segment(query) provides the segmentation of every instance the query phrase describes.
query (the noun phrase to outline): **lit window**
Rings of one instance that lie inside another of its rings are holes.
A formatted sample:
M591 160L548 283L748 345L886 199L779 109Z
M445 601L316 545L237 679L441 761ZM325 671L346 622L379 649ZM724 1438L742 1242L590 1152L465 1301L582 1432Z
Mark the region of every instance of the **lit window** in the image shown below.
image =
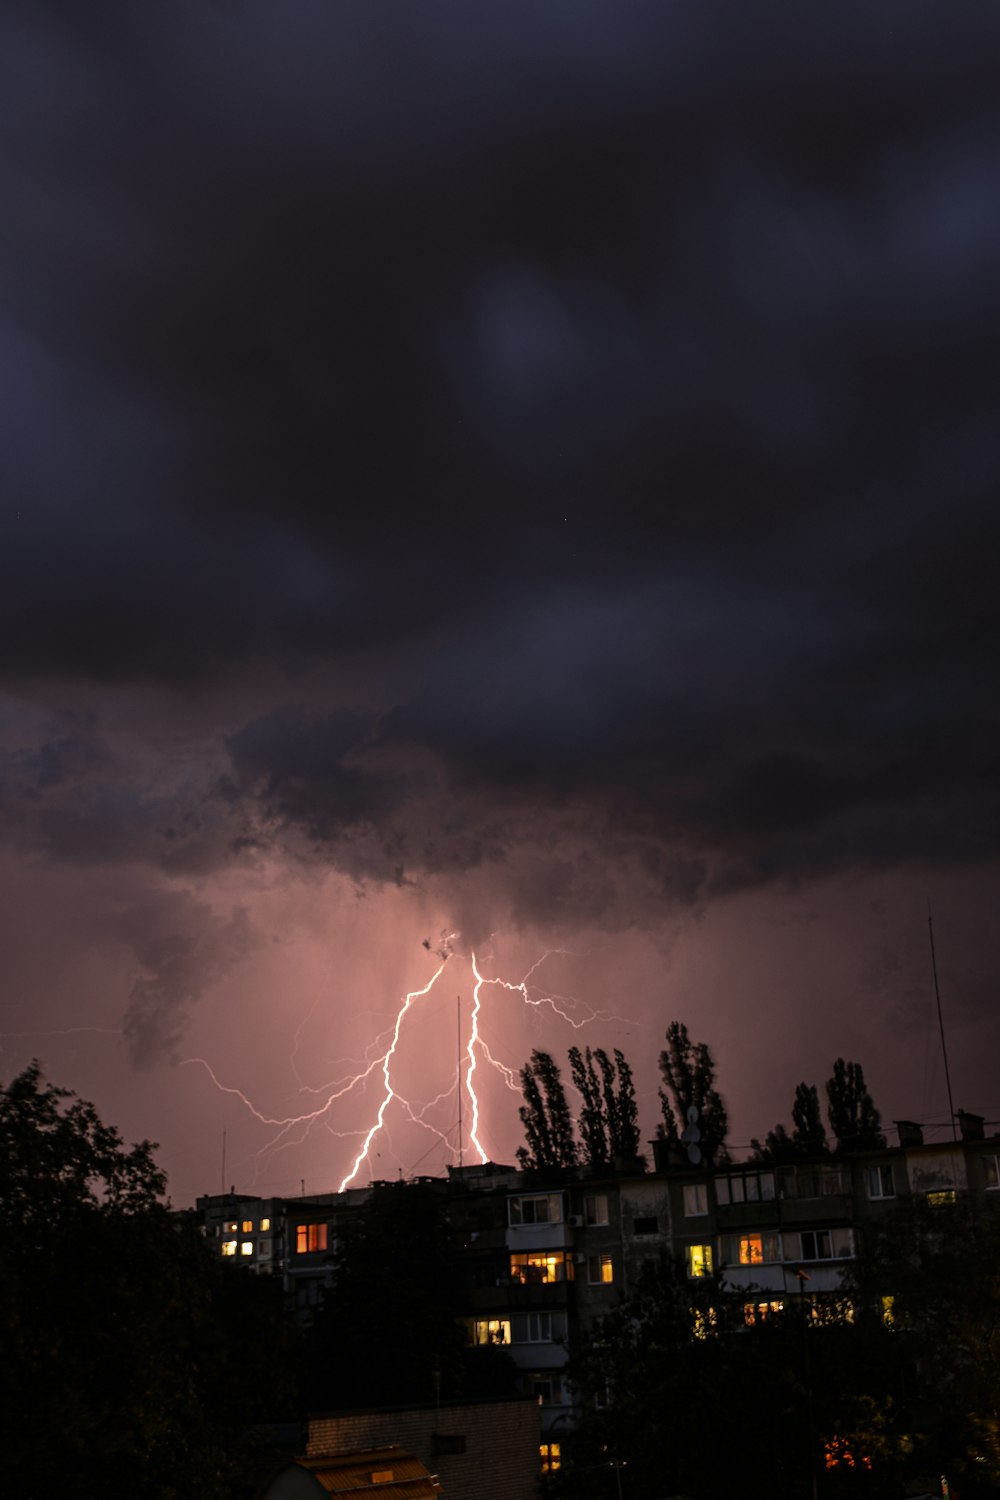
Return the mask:
M473 1341L475 1345L504 1344L511 1344L511 1325L509 1320L503 1319L475 1319L473 1323Z
M541 1468L543 1473L553 1472L559 1469L561 1464L561 1447L559 1442L549 1442L540 1444Z
M869 1168L866 1173L868 1197L873 1199L895 1198L895 1189L892 1165L886 1164Z
M244 1220L242 1223L242 1233L247 1234L253 1232L253 1220Z
M585 1212L585 1223L589 1226L607 1225L609 1221L608 1210L608 1201L605 1195L586 1196L584 1200Z
M546 1194L511 1198L509 1202L509 1221L511 1225L529 1225L551 1223L561 1223L563 1219L561 1194Z
M588 1257L588 1281L592 1284L611 1284L613 1280L613 1269L612 1256L608 1254L601 1254Z
M269 1218L263 1218L260 1223L260 1228L261 1232L268 1232L271 1226L271 1222Z
M511 1264L510 1268L512 1278L523 1283L551 1283L563 1280L572 1275L572 1262L567 1263L563 1251L539 1251L533 1252L512 1254L510 1258Z
M327 1224L299 1224L296 1228L296 1251L298 1254L327 1250Z
M938 1207L955 1204L956 1200L956 1190L952 1188L928 1192L925 1197L929 1206Z
M709 1243L704 1245L690 1245L686 1248L687 1268L687 1275L693 1278L711 1275L713 1268L713 1258L712 1247Z
M703 1216L708 1213L707 1200L707 1189L704 1183L684 1185L684 1213L686 1217Z
M747 1265L762 1264L764 1260L763 1245L763 1239L760 1234L741 1237L739 1243L739 1256L740 1264Z
M754 1303L752 1302L744 1304L744 1323L749 1327L766 1321L783 1310L784 1304L781 1299Z
M232 1221L225 1224L225 1231L229 1233L236 1233L238 1230L238 1222Z
M895 1301L894 1295L884 1295L881 1300L882 1314L882 1321L885 1327L891 1328L896 1324Z
M221 1248L223 1256L235 1256L237 1252L237 1241L231 1240L223 1243Z
M253 1241L242 1241L240 1248L241 1255L245 1257L252 1256L254 1249Z

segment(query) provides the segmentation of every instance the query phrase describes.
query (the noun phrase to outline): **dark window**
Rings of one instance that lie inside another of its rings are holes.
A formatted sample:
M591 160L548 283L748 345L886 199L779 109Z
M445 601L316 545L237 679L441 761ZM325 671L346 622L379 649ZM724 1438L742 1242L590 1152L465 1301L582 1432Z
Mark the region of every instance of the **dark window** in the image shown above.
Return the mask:
M633 1232L635 1236L655 1234L658 1232L658 1218L655 1216L636 1218L633 1221Z
M466 1439L465 1435L432 1433L432 1454L437 1455L462 1454L466 1453Z

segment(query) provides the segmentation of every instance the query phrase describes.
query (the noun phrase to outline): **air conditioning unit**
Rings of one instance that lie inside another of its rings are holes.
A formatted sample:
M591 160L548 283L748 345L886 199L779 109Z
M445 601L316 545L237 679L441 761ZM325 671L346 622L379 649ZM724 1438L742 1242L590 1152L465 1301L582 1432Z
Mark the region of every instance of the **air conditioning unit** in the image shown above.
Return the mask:
M581 1227L583 1223L583 1218L579 1215L569 1215L566 1220L566 1224L570 1227Z

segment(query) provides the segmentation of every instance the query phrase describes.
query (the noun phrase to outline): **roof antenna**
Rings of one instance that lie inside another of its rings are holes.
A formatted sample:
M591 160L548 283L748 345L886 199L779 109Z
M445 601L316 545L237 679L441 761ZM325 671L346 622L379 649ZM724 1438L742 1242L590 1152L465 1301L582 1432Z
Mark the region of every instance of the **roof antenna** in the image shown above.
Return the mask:
M930 899L928 897L928 922L934 986L944 1067L949 1109L952 1124L953 1140L958 1141L956 1117L954 1110L946 1045L938 980Z

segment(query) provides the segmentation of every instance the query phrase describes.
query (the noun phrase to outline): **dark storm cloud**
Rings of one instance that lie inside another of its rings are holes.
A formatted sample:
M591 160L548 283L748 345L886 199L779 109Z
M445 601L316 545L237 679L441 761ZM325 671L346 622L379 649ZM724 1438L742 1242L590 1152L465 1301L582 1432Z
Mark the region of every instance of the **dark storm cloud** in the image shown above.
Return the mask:
M3 256L0 381L5 396L7 543L0 555L0 657L8 676L168 682L191 694L256 667L336 678L346 653L363 648L396 683L354 714L314 707L292 681L273 708L227 723L232 780L211 769L168 794L128 767L121 776L47 739L14 807L26 841L60 858L152 859L202 869L270 837L298 838L360 879L401 880L489 865L542 890L564 844L630 861L675 896L871 864L986 855L998 831L996 698L997 284L1000 24L989 6L757 7L437 6L433 18L286 6L13 7L1 26L12 86L0 95L1 175L12 231ZM552 886L592 911L579 859Z
M186 889L150 890L126 909L115 922L115 934L127 942L141 971L131 981L123 1029L134 1062L143 1068L165 1057L172 1057L185 1030L192 1006L238 962L250 954L262 940L243 908L235 908L226 918L216 914L210 906Z

